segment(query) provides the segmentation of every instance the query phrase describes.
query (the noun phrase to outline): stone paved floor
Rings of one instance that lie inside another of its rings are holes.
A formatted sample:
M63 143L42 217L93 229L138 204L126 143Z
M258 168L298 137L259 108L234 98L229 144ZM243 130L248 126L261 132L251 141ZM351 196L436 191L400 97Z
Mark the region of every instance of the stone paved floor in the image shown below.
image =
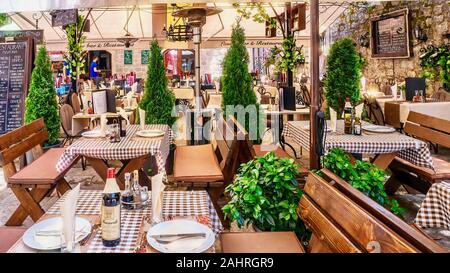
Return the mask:
M101 179L89 165L85 171L82 170L80 162L67 173L66 178L67 180L72 186L82 182L82 189L103 189L104 182ZM10 190L6 186L3 175L2 169L0 167L0 226L4 225L7 220L18 204L17 200ZM403 191L399 191L396 197L402 206L408 209L404 216L406 222L411 223L416 215L422 201L423 201L424 195L410 195ZM443 234L441 230L428 230L427 232L450 250L450 234ZM54 196L44 200L41 204L45 211L47 209L58 199ZM438 156L450 162L450 149L441 148ZM309 167L309 160L308 155L306 152L298 161L306 167ZM27 218L23 225L28 228L33 223L30 218ZM186 190L185 188L175 187L169 187L168 190ZM235 224L232 224L231 229L232 231L239 230ZM293 156L292 151L287 147L287 152ZM293 146L298 152L300 147ZM270 141L266 137L265 141ZM252 230L251 228L243 230Z

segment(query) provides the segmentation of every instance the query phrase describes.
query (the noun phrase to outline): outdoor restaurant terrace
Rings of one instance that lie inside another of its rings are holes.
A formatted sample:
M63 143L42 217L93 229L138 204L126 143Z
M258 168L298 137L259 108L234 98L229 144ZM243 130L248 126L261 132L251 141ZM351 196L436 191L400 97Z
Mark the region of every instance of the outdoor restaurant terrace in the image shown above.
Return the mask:
M0 253L413 253L449 253L450 245L450 6L447 0L401 1L223 1L99 0L50 1L2 0L0 8Z

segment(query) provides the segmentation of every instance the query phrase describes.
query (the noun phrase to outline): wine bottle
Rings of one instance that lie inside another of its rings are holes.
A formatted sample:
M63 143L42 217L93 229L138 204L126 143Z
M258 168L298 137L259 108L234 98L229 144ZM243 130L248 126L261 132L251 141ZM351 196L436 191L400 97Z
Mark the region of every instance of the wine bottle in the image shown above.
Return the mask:
M108 168L107 175L106 184L103 193L103 197L101 213L101 230L102 242L104 246L109 247L113 247L119 245L121 236L121 217L120 194L120 190L117 184L115 177L115 168Z
M353 133L352 126L352 107L350 101L350 100L347 96L346 101L344 108L344 133L347 134L351 134Z

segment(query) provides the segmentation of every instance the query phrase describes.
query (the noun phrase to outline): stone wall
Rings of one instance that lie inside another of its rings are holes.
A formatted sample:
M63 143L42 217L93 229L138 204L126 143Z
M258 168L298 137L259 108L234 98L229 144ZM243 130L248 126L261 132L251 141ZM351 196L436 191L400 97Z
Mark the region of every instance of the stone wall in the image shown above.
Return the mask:
M410 77L421 76L422 71L419 62L420 49L430 44L437 45L450 41L444 39L443 34L450 32L450 10L448 1L444 0L422 0L420 1L399 1L383 2L382 4L374 6L359 7L355 9L350 9L325 32L323 38L325 42L323 46L325 52L334 41L341 38L350 36L356 41L363 34L369 30L370 18L385 13L402 9L406 7L409 9L411 16L410 26L412 30L418 24L424 29L429 39L424 43L420 43L412 34L410 41L412 45L412 57L404 59L377 59L371 58L371 52L370 48L365 48L358 45L358 50L367 61L367 66L363 69L363 74L368 83L378 82L383 83L394 78L397 83L403 82L406 77ZM430 93L438 89L443 83L427 80L427 92Z

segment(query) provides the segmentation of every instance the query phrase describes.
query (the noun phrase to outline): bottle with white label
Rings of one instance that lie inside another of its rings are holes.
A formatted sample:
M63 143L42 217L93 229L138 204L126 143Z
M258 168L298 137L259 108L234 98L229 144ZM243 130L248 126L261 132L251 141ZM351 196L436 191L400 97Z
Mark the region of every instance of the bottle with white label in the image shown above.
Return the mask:
M121 217L120 194L120 190L116 181L115 176L115 168L108 168L107 175L106 184L103 193L101 214L101 218L102 242L104 246L109 247L113 247L119 245L121 236Z

